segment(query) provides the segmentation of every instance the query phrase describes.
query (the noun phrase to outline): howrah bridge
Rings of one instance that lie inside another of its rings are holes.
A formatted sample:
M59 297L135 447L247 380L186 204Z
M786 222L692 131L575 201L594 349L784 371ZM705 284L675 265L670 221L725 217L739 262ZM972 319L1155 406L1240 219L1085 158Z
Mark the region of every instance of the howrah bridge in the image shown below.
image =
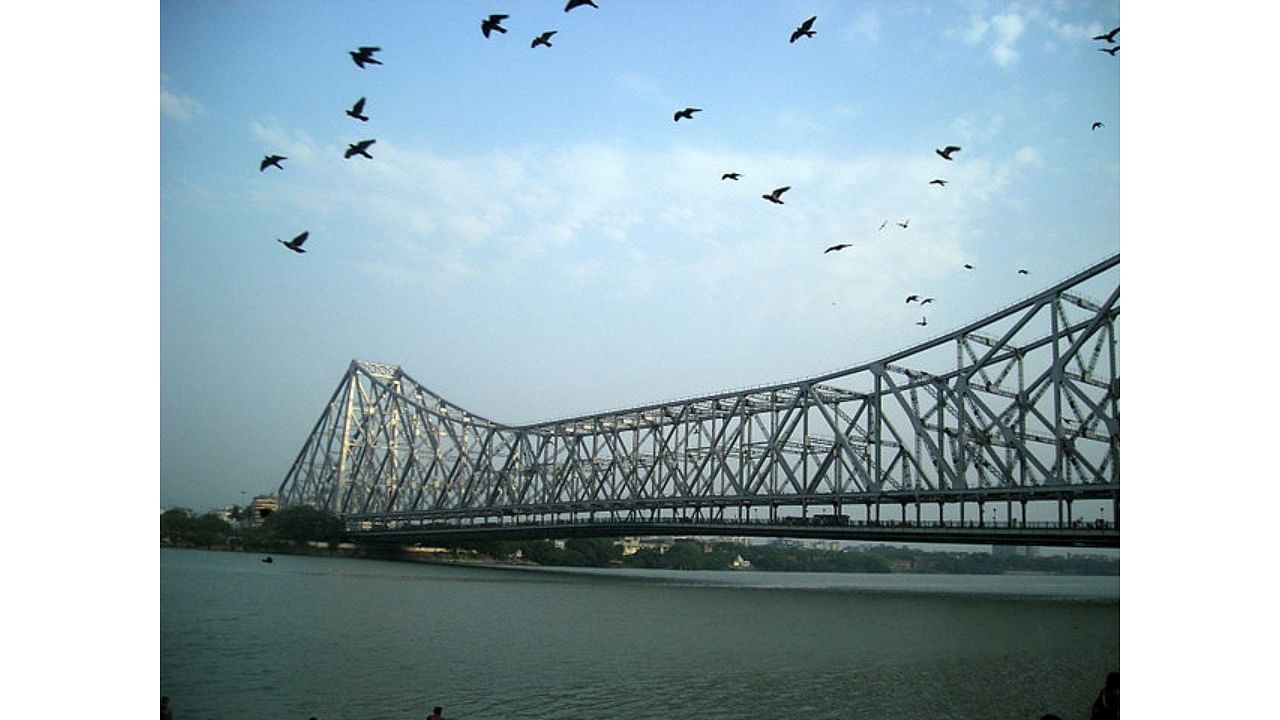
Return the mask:
M277 491L281 507L308 505L342 516L349 536L363 542L406 543L641 535L816 538L908 542L1119 547L1120 470L1119 265L1118 253L1055 285L972 323L872 362L800 380L533 424L508 425L476 415L424 386L395 365L352 360Z

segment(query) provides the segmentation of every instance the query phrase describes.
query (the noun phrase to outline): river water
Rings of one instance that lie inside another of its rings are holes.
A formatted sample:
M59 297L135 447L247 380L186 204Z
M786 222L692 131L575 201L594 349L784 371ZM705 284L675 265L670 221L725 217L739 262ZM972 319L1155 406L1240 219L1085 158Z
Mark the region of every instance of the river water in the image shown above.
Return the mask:
M465 567L323 557L277 556L267 565L254 554L164 549L160 551L160 693L170 696L177 720L255 718L341 720L421 720L438 704L448 719L807 718L1034 720L1051 711L1065 719L1084 718L1108 671L1120 669L1119 577L888 575Z

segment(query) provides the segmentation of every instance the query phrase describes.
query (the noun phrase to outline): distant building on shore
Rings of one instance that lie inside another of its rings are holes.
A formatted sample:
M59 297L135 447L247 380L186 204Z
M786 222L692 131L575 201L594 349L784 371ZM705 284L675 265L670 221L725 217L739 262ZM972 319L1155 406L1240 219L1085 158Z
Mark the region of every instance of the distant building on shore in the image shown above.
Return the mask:
M254 524L260 523L277 510L279 506L277 499L271 496L263 495L255 496L250 506L250 521Z
M1035 546L992 545L991 554L996 557L1011 557L1015 556L1032 557L1038 557L1040 554L1040 548Z

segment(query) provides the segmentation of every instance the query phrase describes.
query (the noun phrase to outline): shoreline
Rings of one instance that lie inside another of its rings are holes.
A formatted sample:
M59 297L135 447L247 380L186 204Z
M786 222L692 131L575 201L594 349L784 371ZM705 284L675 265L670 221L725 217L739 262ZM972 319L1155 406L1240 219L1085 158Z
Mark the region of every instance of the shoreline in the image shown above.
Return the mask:
M255 554L265 557L276 555L312 556L378 560L464 567L481 567L493 569L518 569L523 568L617 570L634 569L620 564L598 565L545 565L524 559L514 560L493 558L488 556L460 557L455 552L423 551L401 547L387 548L339 542L336 548L327 543L310 541L305 545L288 548L250 549L239 547L204 547L161 544L160 549L182 549ZM961 573L894 569L889 572L872 574L927 576L935 575L1006 576L1082 577L1120 577L1120 573L1110 574L1091 574L1030 570L1006 570L984 573ZM805 570L764 570L752 568L737 568L685 570L678 568L659 568L687 572L719 572L732 573L755 572L772 572L786 574L805 572L817 574L861 574L841 571Z

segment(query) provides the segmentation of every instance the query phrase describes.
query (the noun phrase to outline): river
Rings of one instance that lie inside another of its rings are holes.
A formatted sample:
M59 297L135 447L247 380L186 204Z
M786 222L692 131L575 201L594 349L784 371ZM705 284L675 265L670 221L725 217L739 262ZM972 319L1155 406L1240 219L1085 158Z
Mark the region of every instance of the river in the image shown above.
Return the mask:
M270 565L249 553L164 549L160 551L160 693L169 696L177 720L252 718L343 720L421 720L438 704L450 720L644 718L810 718L1035 720L1049 711L1069 720L1084 718L1108 671L1120 669L1119 577L892 575L467 567L355 559L278 555Z

